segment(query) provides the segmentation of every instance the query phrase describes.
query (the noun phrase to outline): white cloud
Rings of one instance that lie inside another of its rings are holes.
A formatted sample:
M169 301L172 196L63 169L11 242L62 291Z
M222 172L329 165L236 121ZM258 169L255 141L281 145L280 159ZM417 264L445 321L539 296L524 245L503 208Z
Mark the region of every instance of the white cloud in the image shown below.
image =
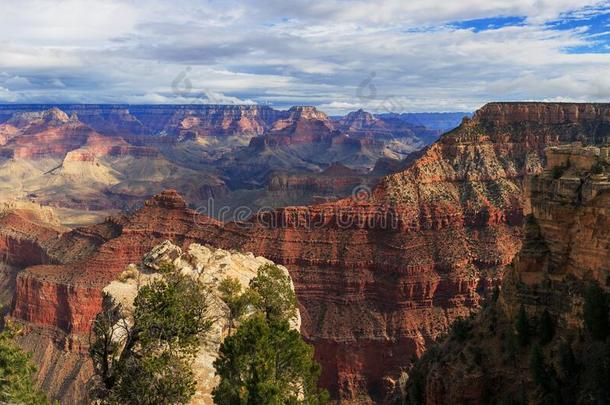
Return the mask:
M0 101L5 102L15 102L19 101L19 97L6 88L0 86Z
M332 112L363 108L381 112L388 110L472 110L486 101L516 99L551 99L604 100L610 98L610 85L605 78L610 65L609 53L567 53L567 49L606 39L604 35L589 32L585 27L561 31L544 24L555 19L583 20L609 11L609 1L585 0L465 0L449 2L437 0L384 0L376 2L361 0L329 0L324 2L265 0L229 0L225 2L199 2L192 0L138 2L133 0L43 1L45 0L4 1L0 20L0 68L7 74L0 76L2 101L47 102L214 103L271 103L281 108L293 104L312 104ZM522 16L526 24L480 31L448 25L452 22L501 16ZM184 71L192 87L188 94L174 93L171 83ZM358 88L363 85L375 93L364 98Z

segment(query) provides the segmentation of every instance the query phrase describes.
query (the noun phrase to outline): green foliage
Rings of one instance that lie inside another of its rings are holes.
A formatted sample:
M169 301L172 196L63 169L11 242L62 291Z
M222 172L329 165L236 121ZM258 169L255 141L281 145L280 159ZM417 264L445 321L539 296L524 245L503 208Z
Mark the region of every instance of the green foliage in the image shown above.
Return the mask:
M229 309L229 335L234 328L236 323L245 313L250 300L249 299L249 294L242 294L242 287L238 279L229 277L223 280L218 287L221 299L226 303Z
M554 166L551 171L551 174L554 179L558 179L562 177L563 173L566 171L566 167L564 166Z
M290 327L290 321L297 316L297 301L291 286L290 277L275 265L266 265L259 268L257 276L251 280L249 289L240 296L238 288L232 283L227 282L221 293L228 305L239 298L251 303L255 310L253 315L241 322L235 333L225 339L220 348L218 358L214 363L220 382L213 392L214 401L219 404L279 405L284 404L325 404L328 399L327 391L317 389L317 383L320 373L320 367L314 360L312 347L304 342L299 332Z
M560 345L558 349L559 362L559 367L560 377L566 379L574 379L574 377L578 371L577 363L572 348L570 344L564 342Z
M415 367L411 370L411 374L409 377L409 383L404 404L407 405L418 405L424 403L425 385L425 378L422 372L419 368Z
M519 345L523 347L529 343L530 337L530 327L528 318L525 309L523 305L521 305L515 323L515 328L517 333L517 337Z
M547 367L544 359L544 355L540 346L536 344L533 346L530 357L529 366L530 371L532 379L536 385L545 389L549 386Z
M610 381L610 341L602 342L597 341L592 343L584 353L582 362L583 366L581 377L582 386L580 387L579 398L579 403L604 404L608 403L610 398L610 386L607 381Z
M451 336L453 338L459 342L464 342L470 336L471 326L469 321L465 319L461 318L457 318L452 325Z
M124 375L120 380L111 390L105 399L104 403L121 404L187 404L195 391L196 384L189 357L180 352L176 353L168 350L163 350L158 353L145 355L138 358L132 357L127 360L124 369L128 375Z
M498 285L495 285L492 291L492 303L496 303L498 301L500 293L500 289Z
M558 372L561 385L561 393L564 403L575 403L575 400L578 388L578 377L579 369L575 355L570 344L564 342L559 345L557 354Z
M503 336L502 343L502 349L504 356L505 361L509 362L511 364L515 364L518 352L518 340L512 328L508 328Z
M191 365L200 343L201 337L209 330L211 323L207 316L208 304L207 290L197 281L176 271L172 266L166 265L161 268L162 277L141 288L135 300L133 313L129 313L107 296L104 301L103 310L96 318L93 325L90 351L98 381L93 390L93 396L99 398L102 403L131 404L188 403L195 390L195 383Z
M608 336L610 330L610 326L608 314L608 297L601 287L596 284L592 284L587 290L585 294L585 301L583 311L583 315L586 329L595 340L605 340Z
M214 363L221 382L213 392L215 402L221 404L250 404L254 405L281 404L320 404L326 402L327 394L317 389L317 381L321 369L313 360L313 349L303 341L298 331L291 329L287 320L275 320L269 321L260 313L243 322L233 336L227 337L221 347L218 358Z
M603 164L599 161L592 166L591 171L592 174L600 174L604 173L604 168Z
M553 338L555 333L555 329L554 322L549 312L545 309L542 314L540 318L539 325L539 330L540 344L545 345L551 342Z
M45 395L36 388L34 380L36 368L32 363L29 355L23 352L19 347L14 340L19 331L13 325L7 324L4 331L0 335L0 403L32 405L47 404L49 403Z
M262 313L270 320L277 319L294 319L297 315L297 303L296 296L291 286L291 280L289 276L277 266L273 264L262 265L258 270L257 276L250 281L251 299L252 303L256 309Z

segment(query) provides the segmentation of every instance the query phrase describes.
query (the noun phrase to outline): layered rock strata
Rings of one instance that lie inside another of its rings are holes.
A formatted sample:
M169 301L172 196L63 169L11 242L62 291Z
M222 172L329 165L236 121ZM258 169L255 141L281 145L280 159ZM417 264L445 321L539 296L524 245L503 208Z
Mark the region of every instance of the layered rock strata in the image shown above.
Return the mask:
M523 246L508 269L498 300L492 302L475 318L462 325L460 335L455 333L443 341L410 372L409 400L427 404L462 403L484 404L512 396L518 403L539 403L545 394L533 376L531 345L538 345L546 362L543 366L561 386L552 388L553 396L567 402L570 395L586 392L588 380L584 375L567 382L561 356L569 345L573 351L574 362L583 362L582 369L592 362L587 351L596 346L587 337L583 308L587 289L593 284L610 291L610 171L609 146L601 148L576 144L547 148L547 166L544 172L527 178L526 189L528 218ZM527 332L520 331L517 320L522 309L529 319ZM515 333L529 335L525 343L517 347ZM544 315L553 326L542 327Z
M182 246L194 242L249 251L285 265L290 270L301 307L303 335L316 346L316 355L323 367L322 383L337 398L365 402L387 400L395 390L401 374L407 370L413 356L419 354L455 320L477 308L485 291L501 279L503 270L519 250L524 207L522 195L524 175L541 173L544 147L577 140L594 143L607 138L610 108L605 105L502 103L484 106L474 117L441 138L403 171L384 178L369 196L366 191L339 202L307 207L290 207L254 216L250 221L221 224L186 209L182 200L171 191L156 198L121 224L120 235L104 243L87 258L60 266L31 267L19 276L13 316L35 325L59 327L72 336L86 335L90 321L99 308L100 290L129 263L134 261L161 240L169 239ZM44 295L34 293L44 289Z

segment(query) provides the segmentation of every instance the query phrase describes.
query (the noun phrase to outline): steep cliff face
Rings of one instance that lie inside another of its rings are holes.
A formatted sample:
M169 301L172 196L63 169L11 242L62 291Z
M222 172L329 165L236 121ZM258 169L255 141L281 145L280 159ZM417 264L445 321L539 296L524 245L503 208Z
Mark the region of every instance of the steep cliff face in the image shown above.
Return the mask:
M89 152L98 156L110 155L115 156L133 155L150 157L159 154L158 150L151 147L144 147L129 144L119 137L110 137L100 134L79 119L75 113L69 117L65 112L54 107L43 111L18 113L14 115L5 123L0 125L0 133L6 134L0 154L5 157L21 159L63 158L67 153L84 147ZM109 123L112 117L108 117Z
M77 148L85 144L88 138L94 131L74 118L69 118L63 111L53 108L39 113L24 113L16 115L6 123L1 125L4 132L8 131L12 132L11 138L6 140L0 151L2 157L22 159L33 158L62 157L69 151Z
M14 266L21 267L43 263L49 263L53 261L47 253L47 247L66 230L59 225L51 210L32 204L13 202L15 203L4 203L0 209L0 254L2 262Z
M591 284L608 291L610 252L610 182L607 171L610 167L609 148L583 147L578 144L547 149L547 171L528 178L526 190L527 206L531 213L528 219L523 247L508 270L501 293L476 318L466 321L437 347L433 347L411 373L409 402L432 404L455 403L488 403L512 396L517 403L540 403L551 400L573 403L582 398L599 398L598 386L591 392L594 382L587 373L602 375L604 368L598 369L590 355L603 357L585 325L583 303ZM541 347L539 360L533 361L534 346ZM565 356L571 356L573 365L568 368ZM604 311L602 300L597 310ZM513 340L519 338L520 346Z
M177 188L191 201L201 201L213 196L223 195L228 191L223 181L212 173L203 173L171 162L161 154L159 148L168 149L172 146L150 142L138 142L130 143L118 136L101 135L79 120L75 113L70 116L55 107L44 111L16 114L4 124L0 125L8 135L0 151L0 177L3 181L0 198L35 201L42 204L75 210L109 211L113 209L125 209L141 203L147 198L170 186Z
M287 117L287 112L275 110L267 106L247 105L95 105L66 104L58 107L67 114L77 116L79 120L104 135L117 136L169 134L174 136L192 134L219 136L235 135L243 133L254 135L260 134L278 120ZM7 105L0 107L0 123L8 121L16 114L31 113L39 114L55 106L49 105Z
M486 113L496 111L497 104L485 107L471 120L444 136L403 172L384 178L371 197L306 208L289 208L261 216L250 222L245 230L229 223L222 234L213 238L219 243L236 244L287 265L292 272L303 311L303 333L316 345L324 370L323 383L342 398L383 398L391 391L412 355L421 353L426 345L445 331L448 323L478 307L482 293L500 279L504 268L519 250L524 206L522 192L524 175L542 172L543 151L546 146L576 140L596 125L603 132L607 106L594 106L598 112L594 119L582 114L575 120L568 110L587 110L588 106L559 104L526 104L520 105L506 104L509 112L525 110L534 117L520 126L510 112L496 125L496 116L488 117ZM381 352L387 354L385 371L375 369ZM549 112L560 117L539 124L535 120Z
M373 183L375 179L351 169L341 164L337 163L330 166L320 173L315 174L287 173L272 173L267 183L267 187L270 192L279 196L285 196L293 194L302 194L301 200L308 196L315 198L316 195L333 196L349 195L355 190L364 185Z
M192 242L204 243L223 248L250 251L287 266L294 281L303 319L302 332L316 347L316 354L323 367L322 383L337 397L361 402L382 401L390 397L414 355L421 354L428 344L446 331L450 323L478 308L483 294L500 279L504 268L519 250L524 206L522 193L524 175L542 172L543 147L573 141L595 127L600 135L589 140L596 141L604 136L605 106L592 106L598 113L592 118L585 114L576 119L568 113L574 105L505 104L506 108L516 114L525 109L530 120L521 124L509 114L496 114L496 104L485 107L474 117L430 147L403 172L384 178L369 196L365 188L351 199L309 207L291 207L261 214L244 223L219 224L186 209L182 200L173 193L164 193L125 221L119 236L104 243L88 257L57 267L32 267L21 274L12 315L30 323L57 326L73 336L85 334L99 300L92 292L113 279L120 270L164 238L181 245ZM65 295L73 306L38 303L39 295L31 294L36 288L55 289L57 296ZM587 110L589 106L575 105L578 111ZM545 113L563 118L545 119Z
M185 109L176 111L166 125L164 131L169 134L182 137L217 136L223 137L230 136L250 137L263 134L276 120L286 115L281 112L273 110L267 107L251 106L209 106L205 109L197 108Z
M321 142L330 143L334 127L328 116L312 107L292 107L287 113L286 117L275 122L263 139L255 139L251 145L258 145L262 143L273 146Z

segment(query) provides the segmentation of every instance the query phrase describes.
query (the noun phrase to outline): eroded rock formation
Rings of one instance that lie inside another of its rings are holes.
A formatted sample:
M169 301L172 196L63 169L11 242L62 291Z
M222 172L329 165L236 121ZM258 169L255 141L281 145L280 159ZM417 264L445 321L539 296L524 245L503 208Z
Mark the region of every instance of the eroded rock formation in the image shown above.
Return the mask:
M464 323L418 364L411 374L409 389L410 403L440 404L451 403L494 403L509 397L518 403L540 403L545 397L573 404L580 393L583 399L592 401L597 392L586 393L589 377L568 376L562 358L568 349L575 362L583 370L595 361L587 353L595 348L585 330L583 311L584 295L591 284L609 291L610 257L610 180L607 173L610 168L609 147L586 147L576 144L547 148L547 166L545 172L528 177L526 189L528 216L523 247L507 271L500 295L475 318ZM549 371L545 382L553 388L547 393L532 372L532 348L536 344L543 355L543 367ZM517 320L522 309L529 321L526 333L519 329ZM515 340L515 333L529 336L518 346ZM595 374L602 372L592 366ZM547 327L542 320L546 316Z
M169 241L165 241L155 247L143 257L141 265L130 265L119 277L104 288L104 292L121 304L123 309L127 311L133 310L133 303L139 287L154 279L161 264L170 262L177 270L198 280L209 289L209 305L208 316L214 320L211 330L207 334L194 362L193 368L197 385L197 390L190 403L194 404L213 405L211 393L218 382L213 364L218 355L219 346L227 335L229 328L229 309L220 297L218 289L221 282L229 277L239 280L243 289L248 288L250 280L256 276L259 267L272 262L262 257L256 257L251 253L243 253L218 249L193 243L184 251ZM300 326L300 316L292 324L297 330ZM288 275L288 270L281 265L280 267Z
M592 144L608 137L609 106L600 105L550 104L490 104L429 148L400 173L385 177L369 196L365 190L352 198L310 207L290 207L255 216L247 222L221 224L185 208L185 202L172 191L153 198L143 209L116 223L117 235L76 260L64 260L62 265L30 267L19 276L12 315L30 324L63 330L73 342L83 342L91 320L99 308L101 289L125 267L165 238L183 247L195 241L222 248L249 251L285 265L293 277L303 319L302 334L316 346L316 355L323 367L322 383L336 397L360 402L383 401L391 397L414 355L418 355L458 317L466 315L479 306L482 295L502 277L503 269L519 250L524 206L522 195L524 175L541 173L544 147L580 139Z

